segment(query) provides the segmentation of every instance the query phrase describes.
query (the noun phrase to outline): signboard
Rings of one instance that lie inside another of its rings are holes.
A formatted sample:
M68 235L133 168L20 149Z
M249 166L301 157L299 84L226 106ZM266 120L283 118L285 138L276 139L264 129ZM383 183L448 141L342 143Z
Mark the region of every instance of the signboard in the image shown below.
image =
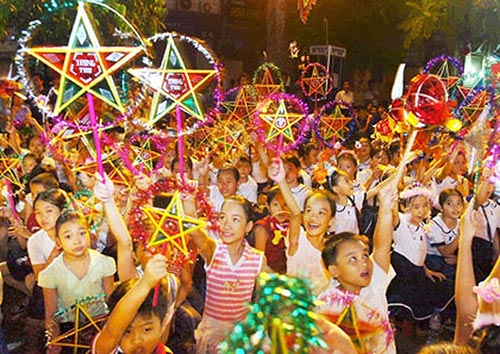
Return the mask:
M167 9L172 10L191 12L196 12L200 13L209 14L220 15L221 11L221 0L166 0Z
M310 46L310 55L327 56L330 51L330 56L338 57L341 58L345 58L347 53L347 52L346 48L339 47L331 45L318 45L314 46Z

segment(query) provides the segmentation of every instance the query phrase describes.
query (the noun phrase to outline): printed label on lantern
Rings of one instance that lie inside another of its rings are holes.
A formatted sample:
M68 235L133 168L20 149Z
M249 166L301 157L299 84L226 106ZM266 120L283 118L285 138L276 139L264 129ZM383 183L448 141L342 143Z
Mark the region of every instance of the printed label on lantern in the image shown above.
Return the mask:
M85 84L88 84L94 80L103 73L99 64L98 58L96 53L75 53L72 59L70 66L69 72L76 78Z
M166 75L164 86L164 90L177 99L187 92L187 87L185 78L184 74L178 73L170 73Z
M285 127L287 122L286 123L286 119L283 117L279 117L276 119L275 126L281 129Z

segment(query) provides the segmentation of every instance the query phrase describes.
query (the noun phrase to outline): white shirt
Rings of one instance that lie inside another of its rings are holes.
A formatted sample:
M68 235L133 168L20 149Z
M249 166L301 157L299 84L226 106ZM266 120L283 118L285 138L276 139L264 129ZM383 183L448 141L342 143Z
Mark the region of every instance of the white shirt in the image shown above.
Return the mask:
M298 186L291 188L290 189L298 204L301 209L301 211L303 211L305 203L305 201L308 195L310 190L307 186L303 184L299 184Z
M339 203L336 203L336 210L335 217L334 232L337 234L341 232L351 232L355 234L359 234L359 226L356 212L356 208L361 211L366 192L358 192L348 199L347 205L344 206Z
M52 251L56 245L55 241L51 239L46 231L41 229L36 232L28 239L27 244L27 249L29 258L32 265L36 265L45 264L49 257Z
M242 196L248 200L252 203L257 203L257 195L258 185L256 181L250 176L248 176L248 180L244 183L240 183L238 187L238 194Z
M423 225L415 225L409 222L411 215L407 214L399 213L399 224L393 234L393 240L394 242L393 247L394 251L405 257L412 263L417 266L423 266L427 252L427 235Z
M438 249L438 247L448 245L454 241L458 236L460 223L458 219L457 226L453 229L448 228L442 219L440 213L431 220L428 235L428 243L427 254L434 255L443 256L441 252Z

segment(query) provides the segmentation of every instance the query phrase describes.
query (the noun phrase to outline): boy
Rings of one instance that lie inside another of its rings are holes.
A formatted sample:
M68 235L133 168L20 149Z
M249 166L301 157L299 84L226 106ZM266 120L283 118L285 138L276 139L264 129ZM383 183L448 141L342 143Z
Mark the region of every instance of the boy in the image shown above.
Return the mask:
M92 354L131 354L135 353L152 354L173 353L162 344L160 339L164 328L162 321L167 310L166 299L162 296L157 296L158 304L154 306L154 288L161 280L167 276L167 264L166 259L162 254L157 254L150 259L146 266L144 277L120 284L112 293L108 302L111 312L103 330L95 337L92 347Z
M328 289L319 295L319 300L324 302L316 309L319 313L323 314L349 334L355 344L362 352L379 353L396 353L393 334L388 320L388 306L385 294L387 288L395 273L390 263L390 254L392 238L392 216L391 211L392 205L396 198L396 183L392 183L379 192L380 210L375 231L373 254L369 255L368 239L364 236L345 232L334 236L327 241L322 252L322 258L325 266L336 281L332 283ZM348 318L351 322L345 323Z

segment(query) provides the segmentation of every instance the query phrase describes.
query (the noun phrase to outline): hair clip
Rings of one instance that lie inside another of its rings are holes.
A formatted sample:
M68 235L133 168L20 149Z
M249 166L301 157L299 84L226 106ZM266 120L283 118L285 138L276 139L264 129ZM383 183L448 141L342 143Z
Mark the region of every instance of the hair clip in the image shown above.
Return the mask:
M488 303L492 303L493 302L500 299L500 286L499 282L497 278L492 278L490 281L484 282L477 286L473 286L473 292L475 293L485 301Z

